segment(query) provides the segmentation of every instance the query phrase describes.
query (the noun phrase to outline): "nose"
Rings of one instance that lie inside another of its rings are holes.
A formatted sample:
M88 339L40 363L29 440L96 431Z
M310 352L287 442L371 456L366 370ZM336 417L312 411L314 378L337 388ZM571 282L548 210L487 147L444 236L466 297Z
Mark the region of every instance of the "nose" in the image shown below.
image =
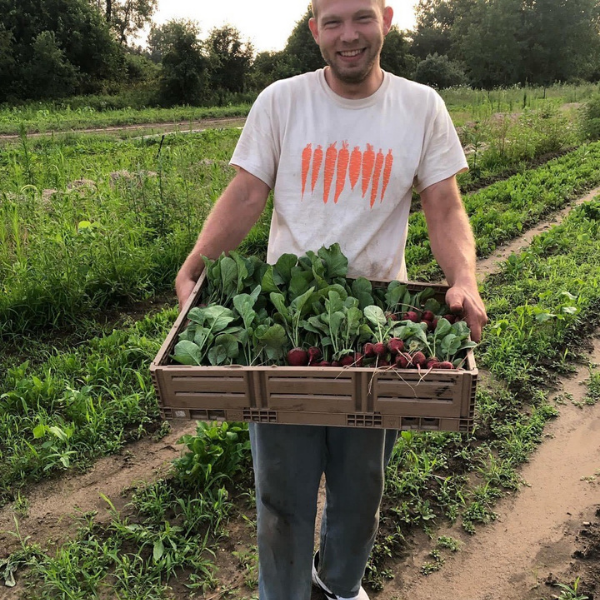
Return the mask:
M340 39L344 42L355 42L358 38L358 33L355 26L352 22L344 23Z

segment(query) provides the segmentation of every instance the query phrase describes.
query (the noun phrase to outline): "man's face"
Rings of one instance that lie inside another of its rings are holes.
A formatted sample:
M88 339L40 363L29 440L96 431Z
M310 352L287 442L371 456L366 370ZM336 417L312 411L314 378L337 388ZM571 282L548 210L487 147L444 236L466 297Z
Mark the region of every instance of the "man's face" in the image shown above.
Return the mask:
M318 44L325 60L338 80L346 84L355 85L365 81L375 66L379 64L379 58L384 38L391 26L393 11L388 7L382 10L381 6L377 0L316 0L317 17L310 20L309 25L314 38Z

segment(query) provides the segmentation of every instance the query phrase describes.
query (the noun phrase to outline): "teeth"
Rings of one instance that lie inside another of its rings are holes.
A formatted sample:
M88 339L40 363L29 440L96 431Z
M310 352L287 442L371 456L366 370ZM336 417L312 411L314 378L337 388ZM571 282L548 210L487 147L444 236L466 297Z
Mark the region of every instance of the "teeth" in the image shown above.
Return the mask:
M340 52L340 53L342 56L351 57L359 55L362 51L360 50L353 50L355 51L350 51Z

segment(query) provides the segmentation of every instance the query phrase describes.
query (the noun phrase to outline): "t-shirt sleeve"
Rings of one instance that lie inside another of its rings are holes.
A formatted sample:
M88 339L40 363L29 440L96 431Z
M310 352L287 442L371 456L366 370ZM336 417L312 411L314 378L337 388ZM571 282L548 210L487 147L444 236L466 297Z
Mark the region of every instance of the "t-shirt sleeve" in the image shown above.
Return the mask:
M278 166L280 144L279 137L276 133L277 129L276 114L273 104L272 86L261 93L251 109L242 132L230 161L231 165L241 167L264 182L272 189L274 185Z
M435 99L432 118L426 132L422 151L415 179L414 186L418 193L436 183L457 174L468 170L468 164L457 133L447 109L443 100L438 94L434 92Z

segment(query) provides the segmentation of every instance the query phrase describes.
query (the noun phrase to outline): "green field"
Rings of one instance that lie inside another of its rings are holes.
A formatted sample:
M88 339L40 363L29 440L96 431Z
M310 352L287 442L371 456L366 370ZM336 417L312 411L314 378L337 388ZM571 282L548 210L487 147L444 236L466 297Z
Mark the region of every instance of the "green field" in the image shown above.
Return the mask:
M177 314L172 282L212 206L235 173L227 163L239 135L239 129L225 129L124 141L105 134L70 133L5 142L0 152L0 504L15 506L15 515L27 515L27 496L38 482L88 469L100 457L119 452L132 441L165 434L148 369ZM490 318L476 361L490 376L479 386L474 434L402 432L390 465L379 534L366 578L372 589L384 589L394 556L406 550L408 535L418 529L431 533L439 523L459 523L467 533L494 519L497 499L520 486L519 467L543 439L544 424L559 413L548 384L582 362L582 350L600 321L600 202L598 198L573 210L563 223L550 227L525 250L511 256L481 285ZM110 589L130 599L174 598L173 585L207 596L221 583L214 553L226 540L231 523L255 522L247 426L202 426L182 443L185 451L167 477L135 488L126 512L113 507L110 523L97 523L93 515L82 515L78 537L57 547L23 540L18 549L0 560L0 573L17 573L31 586L23 598L104 598ZM493 96L452 90L446 97L469 155L471 173L460 178L480 257L486 256L600 184L600 143L584 141L575 104L586 100L593 88L558 87L540 91L502 91ZM197 111L99 113L69 119L67 110L29 107L20 112L0 111L0 130L33 132L130 123L192 120L208 116ZM411 279L436 280L441 274L431 255L424 220L416 202L412 215L407 257ZM242 254L264 257L270 217L269 209L239 249ZM251 545L236 556L245 572L246 597L256 592L256 553ZM424 571L438 570L455 543L446 538ZM598 402L598 374L591 373L586 404Z

